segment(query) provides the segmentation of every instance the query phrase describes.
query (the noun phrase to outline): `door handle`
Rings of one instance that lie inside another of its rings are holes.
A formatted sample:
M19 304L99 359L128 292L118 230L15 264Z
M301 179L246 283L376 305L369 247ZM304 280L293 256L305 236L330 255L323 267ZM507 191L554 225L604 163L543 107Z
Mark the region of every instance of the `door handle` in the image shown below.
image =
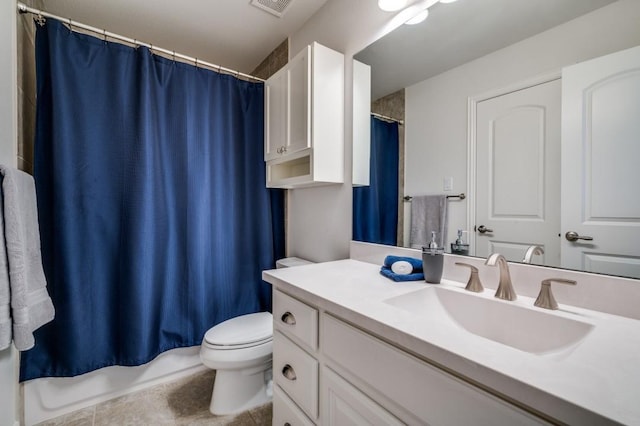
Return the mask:
M573 242L579 240L584 240L589 241L593 240L593 237L589 236L582 236L577 233L578 232L573 231L569 231L565 234L565 238L569 241Z
M476 229L479 233L483 234L489 232L487 233L492 233L494 232L493 229L490 229L484 226L485 225L481 225Z

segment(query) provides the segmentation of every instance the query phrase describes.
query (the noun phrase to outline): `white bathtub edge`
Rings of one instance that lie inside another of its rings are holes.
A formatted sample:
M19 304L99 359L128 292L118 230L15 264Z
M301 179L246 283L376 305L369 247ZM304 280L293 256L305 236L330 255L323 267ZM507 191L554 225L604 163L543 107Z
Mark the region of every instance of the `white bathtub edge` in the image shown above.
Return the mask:
M195 347L173 349L162 354L152 361L141 366L131 367L116 366L103 368L80 376L68 378L44 378L31 380L24 383L24 402L25 424L29 426L127 394L163 383L172 381L207 369L201 362L199 356L200 345Z

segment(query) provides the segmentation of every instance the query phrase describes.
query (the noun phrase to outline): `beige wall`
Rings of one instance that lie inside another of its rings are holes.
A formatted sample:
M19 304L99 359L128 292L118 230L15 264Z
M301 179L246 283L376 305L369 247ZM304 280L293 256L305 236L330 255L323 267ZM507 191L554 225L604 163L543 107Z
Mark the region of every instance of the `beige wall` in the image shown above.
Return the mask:
M288 55L289 43L287 38L281 43L249 74L266 80L281 68L288 63Z
M36 106L36 81L35 58L35 23L31 14L17 14L17 58L18 74L17 78L18 126L17 154L18 168L33 175L33 164ZM38 7L35 1L28 1L24 4Z

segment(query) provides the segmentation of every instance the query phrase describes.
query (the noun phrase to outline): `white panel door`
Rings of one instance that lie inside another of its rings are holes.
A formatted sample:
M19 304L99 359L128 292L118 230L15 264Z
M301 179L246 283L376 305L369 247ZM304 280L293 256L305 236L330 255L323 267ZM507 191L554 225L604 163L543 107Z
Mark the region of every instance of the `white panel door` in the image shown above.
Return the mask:
M495 252L502 253L509 261L522 261L529 245L540 245L544 250L544 254L533 258L532 263L556 266L560 264L560 183L560 106L561 84L559 79L482 101L477 104L476 117L476 237L475 256L486 257ZM483 232L481 226L492 231Z
M563 69L562 112L562 267L640 278L640 125L640 46L575 65ZM564 235L570 231L593 240L568 241Z

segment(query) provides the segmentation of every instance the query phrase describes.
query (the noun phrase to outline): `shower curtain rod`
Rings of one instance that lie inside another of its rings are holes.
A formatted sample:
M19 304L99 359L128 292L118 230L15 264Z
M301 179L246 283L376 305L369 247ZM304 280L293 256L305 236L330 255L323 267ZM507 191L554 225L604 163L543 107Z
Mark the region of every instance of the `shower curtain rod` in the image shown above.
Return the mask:
M404 120L398 119L388 116L372 112L371 111L371 115L380 119L387 121L396 122L400 125L404 125Z
M179 58L194 63L196 67L200 66L204 66L220 73L222 72L240 77L240 76L257 81L264 82L264 79L234 70L204 61L185 55L134 39L91 26L65 18L37 9L28 6L20 2L17 3L18 12L22 14L29 13L36 15L41 18L50 18L58 20L69 25L72 30L74 26L103 36L105 40L108 38L119 40L138 46L148 47L153 52L159 52L168 55L174 59Z

